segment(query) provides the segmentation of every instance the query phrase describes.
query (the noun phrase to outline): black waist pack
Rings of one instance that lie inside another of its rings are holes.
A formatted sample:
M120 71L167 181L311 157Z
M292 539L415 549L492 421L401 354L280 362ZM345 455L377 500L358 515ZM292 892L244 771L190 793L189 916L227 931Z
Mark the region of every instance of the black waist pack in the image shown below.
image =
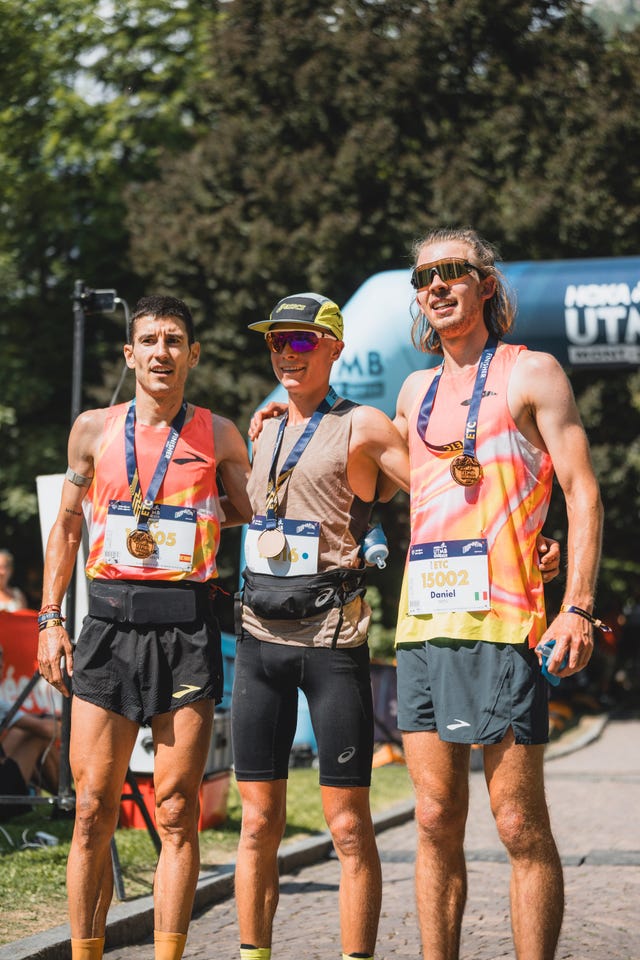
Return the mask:
M332 608L341 607L365 593L365 571L340 568L319 574L304 576L282 577L252 572L247 569L243 571L244 584L241 601L258 616L266 620L295 620L319 617Z
M127 622L135 625L154 624L173 624L194 622L203 611L203 604L207 599L208 590L206 585L197 583L143 582L110 580L92 580L89 585L88 612L91 617L117 622Z

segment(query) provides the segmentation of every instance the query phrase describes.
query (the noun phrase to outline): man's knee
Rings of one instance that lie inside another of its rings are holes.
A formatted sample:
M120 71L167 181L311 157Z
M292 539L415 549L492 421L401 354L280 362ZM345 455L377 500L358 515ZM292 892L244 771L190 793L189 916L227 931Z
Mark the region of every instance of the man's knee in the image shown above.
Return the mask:
M97 842L101 838L110 838L116 830L119 813L119 805L120 795L115 801L113 797L76 786L74 841L90 844Z
M553 842L548 816L546 809L538 814L531 810L524 808L520 803L507 801L501 805L495 814L495 821L499 836L510 855L514 857L536 857L545 847Z
M347 857L352 856L362 856L366 850L369 843L375 843L373 828L369 815L364 815L358 810L346 808L339 811L327 818L328 825L335 847L340 854Z
M274 848L278 847L284 835L286 824L286 816L274 809L258 804L243 801L241 835L243 844L262 848L270 846Z
M179 834L190 832L195 828L198 806L198 790L192 793L176 789L166 794L156 793L155 817L159 833L166 835Z
M418 830L423 839L434 844L463 843L467 812L467 805L461 801L456 802L454 797L442 799L431 796L418 797L416 805L415 816Z

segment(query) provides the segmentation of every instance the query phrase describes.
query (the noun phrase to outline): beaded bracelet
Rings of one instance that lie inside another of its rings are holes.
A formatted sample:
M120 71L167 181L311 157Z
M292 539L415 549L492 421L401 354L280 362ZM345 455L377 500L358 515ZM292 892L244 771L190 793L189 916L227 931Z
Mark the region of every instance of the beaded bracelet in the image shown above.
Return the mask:
M606 633L611 633L612 629L602 621L583 609L574 605L568 604L562 604L560 608L561 612L567 612L575 614L585 619L597 628Z

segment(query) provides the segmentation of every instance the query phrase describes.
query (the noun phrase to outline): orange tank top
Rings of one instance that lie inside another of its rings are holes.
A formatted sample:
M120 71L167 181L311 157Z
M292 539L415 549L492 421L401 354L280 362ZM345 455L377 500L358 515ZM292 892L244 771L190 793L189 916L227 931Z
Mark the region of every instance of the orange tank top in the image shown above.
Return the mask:
M89 533L89 554L86 565L86 577L107 579L182 580L206 581L217 576L216 557L220 539L219 496L217 486L212 413L204 408L194 407L191 419L183 426L156 499L159 516L149 524L164 564L131 565L124 543L123 531L135 526L135 520L128 515L131 500L125 458L124 424L129 403L111 407L106 419L92 482L84 503L85 517ZM155 427L135 422L135 450L142 494L146 493L169 432L169 427Z
M408 577L406 568L401 597L396 642L400 644L440 638L516 643L528 640L533 647L546 629L543 587L536 549L536 539L546 517L552 487L553 469L550 456L533 445L519 432L506 403L508 383L521 346L501 344L491 362L478 415L476 455L484 474L478 485L465 487L455 482L449 469L454 456L459 455L477 368L470 370L465 378L441 378L424 442L418 435L417 422L423 394L409 417L409 445L411 472L411 545L480 539L487 542L490 609L481 611L448 611L415 615L408 614Z

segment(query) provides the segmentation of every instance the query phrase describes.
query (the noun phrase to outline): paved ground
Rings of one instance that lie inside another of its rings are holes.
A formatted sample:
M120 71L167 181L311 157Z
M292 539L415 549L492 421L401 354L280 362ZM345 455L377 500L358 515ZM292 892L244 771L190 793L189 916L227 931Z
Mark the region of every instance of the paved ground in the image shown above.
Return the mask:
M570 740L550 750L546 767L547 789L553 823L565 870L567 906L557 960L640 960L640 720L610 721L597 739L580 749ZM488 809L482 772L474 772L467 840L469 897L463 930L461 960L496 960L513 957L508 915L508 868ZM273 960L312 960L339 957L337 894L339 875L337 860L325 855L318 861L318 842L313 841L285 866L274 936ZM415 825L398 810L399 824L379 833L384 882L383 905L376 960L420 957L413 894L413 866L415 851ZM238 940L234 906L230 896L232 879L229 874L217 881L220 900L206 907L192 922L184 960L235 960L238 956ZM147 935L150 913L141 903L115 907L111 941L137 946L113 946L107 951L106 960L153 960L153 949ZM0 950L0 960L66 957L62 928L48 937L18 942ZM291 863L315 861L298 868ZM210 888L204 899L214 899Z

